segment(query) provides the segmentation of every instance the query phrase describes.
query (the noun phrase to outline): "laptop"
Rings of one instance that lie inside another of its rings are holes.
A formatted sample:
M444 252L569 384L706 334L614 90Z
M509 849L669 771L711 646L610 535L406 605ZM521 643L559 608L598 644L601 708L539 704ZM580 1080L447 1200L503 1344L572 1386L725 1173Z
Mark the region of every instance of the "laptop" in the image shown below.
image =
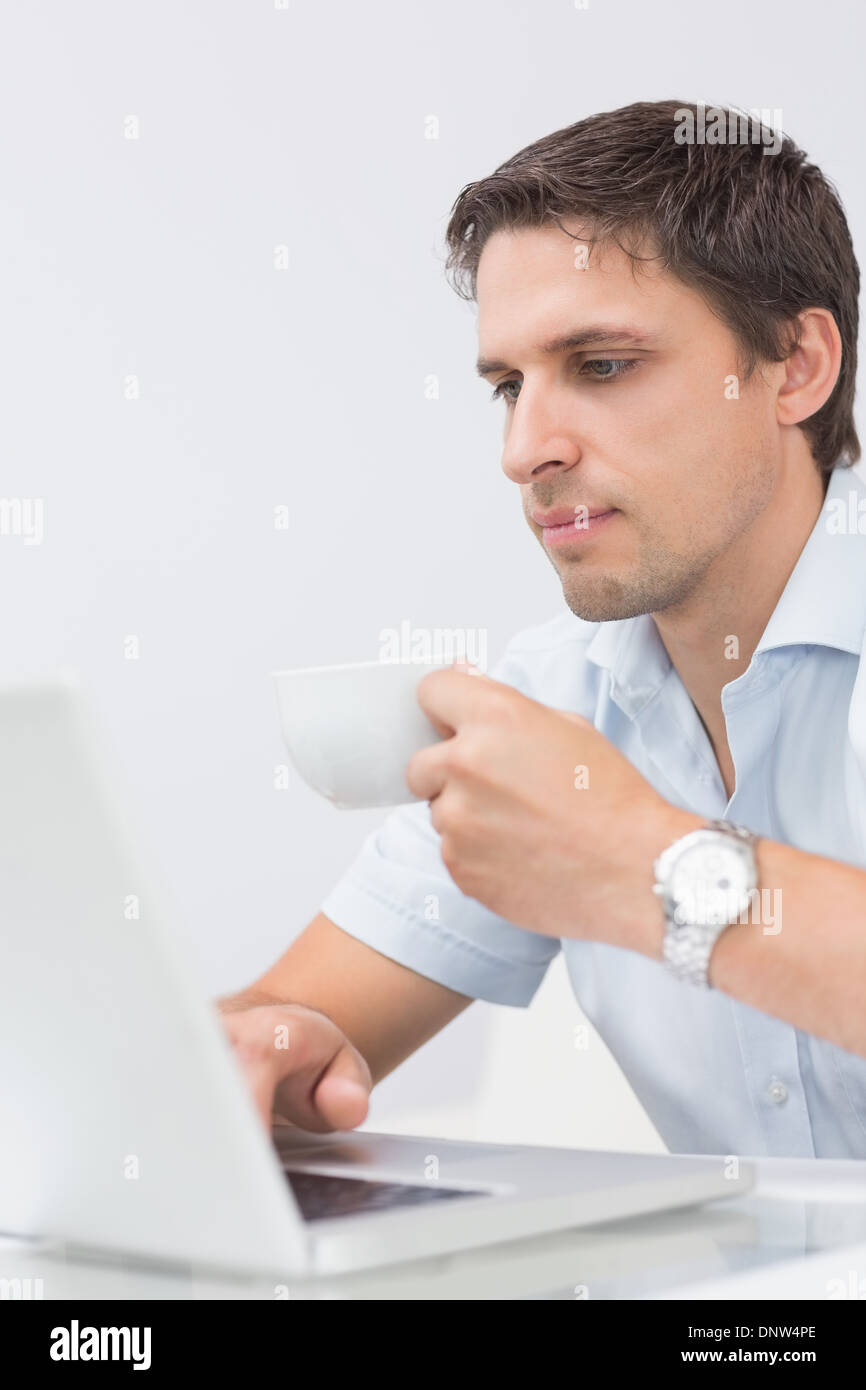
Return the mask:
M738 1195L754 1183L752 1166L710 1156L625 1154L397 1136L361 1130L320 1135L279 1124L268 1139L214 1005L195 990L192 971L139 863L140 835L128 824L128 805L89 701L74 677L0 688L0 1233L63 1243L69 1255L108 1257L297 1278L384 1265Z

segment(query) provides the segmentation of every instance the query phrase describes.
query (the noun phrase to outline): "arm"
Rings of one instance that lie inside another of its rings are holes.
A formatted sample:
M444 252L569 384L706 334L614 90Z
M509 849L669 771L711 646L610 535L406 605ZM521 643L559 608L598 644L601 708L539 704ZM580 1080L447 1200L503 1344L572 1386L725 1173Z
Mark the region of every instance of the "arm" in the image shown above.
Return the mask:
M453 736L412 756L406 776L412 792L431 801L433 823L442 838L442 859L459 888L514 924L548 934L606 942L662 960L664 911L652 891L654 859L674 840L706 823L706 818L670 805L596 728L575 714L553 710L489 679L446 671L426 675L418 687L421 703L443 732ZM764 839L757 846L759 886L772 908L775 921L734 923L718 939L710 961L709 983L741 1001L859 1055L866 1056L866 871Z
M866 871L761 837L756 848L759 898L746 920L736 922L721 932L710 957L708 976L711 986L753 1007L866 1058ZM661 962L665 923L661 904L652 892L654 859L671 841L706 825L706 818L661 802L656 808L634 810L618 874L612 875L618 912L610 914L597 937L639 952Z
M474 1001L397 963L348 934L320 912L277 961L247 990L218 1002L224 1015L261 1005L302 1005L326 1015L365 1059L375 1085Z
M710 960L709 980L715 987L752 1006L866 1058L866 871L772 841L760 840L756 853L760 887L777 906L772 924L749 921L728 927L717 941Z

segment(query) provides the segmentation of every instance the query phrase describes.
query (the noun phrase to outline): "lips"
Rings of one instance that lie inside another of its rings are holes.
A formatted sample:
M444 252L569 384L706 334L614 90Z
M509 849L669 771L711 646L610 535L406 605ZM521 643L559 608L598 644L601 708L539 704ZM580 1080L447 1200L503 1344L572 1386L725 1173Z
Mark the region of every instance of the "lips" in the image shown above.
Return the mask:
M561 508L545 513L536 510L531 513L532 520L542 527L553 527L567 525L573 525L578 514L582 517L591 518L604 515L615 509L611 508L584 508L581 503L571 508Z

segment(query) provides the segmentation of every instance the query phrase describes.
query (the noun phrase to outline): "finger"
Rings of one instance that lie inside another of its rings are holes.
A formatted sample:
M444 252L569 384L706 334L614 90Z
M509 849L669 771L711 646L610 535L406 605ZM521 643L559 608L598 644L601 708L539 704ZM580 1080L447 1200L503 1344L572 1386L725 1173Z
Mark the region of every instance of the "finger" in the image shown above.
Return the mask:
M417 687L417 702L443 738L460 731L460 726L472 720L482 720L494 691L510 689L475 670L455 665L451 668L430 672L422 678Z
M404 771L404 776L410 792L421 799L429 801L439 795L447 783L448 777L448 759L453 738L448 738L444 742L416 751L409 760Z
M264 1062L246 1062L243 1067L246 1081L255 1105L263 1124L269 1132L271 1128L274 1092L274 1077L271 1069Z
M275 1077L269 1046L262 1043L261 1037L251 1030L249 1012L243 1010L232 1012L221 1012L221 1020L235 1059L241 1069L245 1083L263 1123L270 1129Z
M315 1088L314 1103L317 1111L327 1123L336 1129L351 1129L362 1123L367 1115L369 1107L370 1075L352 1045L346 1044L332 1061Z
M372 1082L367 1065L336 1026L325 1016L311 1012L302 1019L302 1025L290 1029L288 1046L277 1061L277 1079L272 1106L296 1124L314 1132L325 1132L334 1128L353 1127L365 1117Z

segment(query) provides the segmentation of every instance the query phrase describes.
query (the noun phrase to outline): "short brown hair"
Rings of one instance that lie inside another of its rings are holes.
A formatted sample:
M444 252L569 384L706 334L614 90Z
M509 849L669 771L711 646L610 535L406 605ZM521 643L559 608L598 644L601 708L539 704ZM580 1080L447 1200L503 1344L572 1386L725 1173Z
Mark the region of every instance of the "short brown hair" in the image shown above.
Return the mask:
M832 184L791 140L754 119L749 143L678 143L674 130L687 111L697 120L717 110L742 126L744 114L735 108L698 108L695 102L641 102L592 116L546 136L513 155L487 177L464 186L452 207L446 233L446 275L461 298L476 299L478 266L485 243L495 230L559 224L562 217L585 219L580 239L616 242L636 260L642 259L622 242L648 237L664 268L698 291L735 334L749 375L759 361L783 361L797 345L796 314L812 306L832 312L843 342L840 374L828 401L801 425L820 471L826 477L837 462L855 463L861 453L853 417L857 350L859 270L843 208ZM772 138L776 149L764 153Z

